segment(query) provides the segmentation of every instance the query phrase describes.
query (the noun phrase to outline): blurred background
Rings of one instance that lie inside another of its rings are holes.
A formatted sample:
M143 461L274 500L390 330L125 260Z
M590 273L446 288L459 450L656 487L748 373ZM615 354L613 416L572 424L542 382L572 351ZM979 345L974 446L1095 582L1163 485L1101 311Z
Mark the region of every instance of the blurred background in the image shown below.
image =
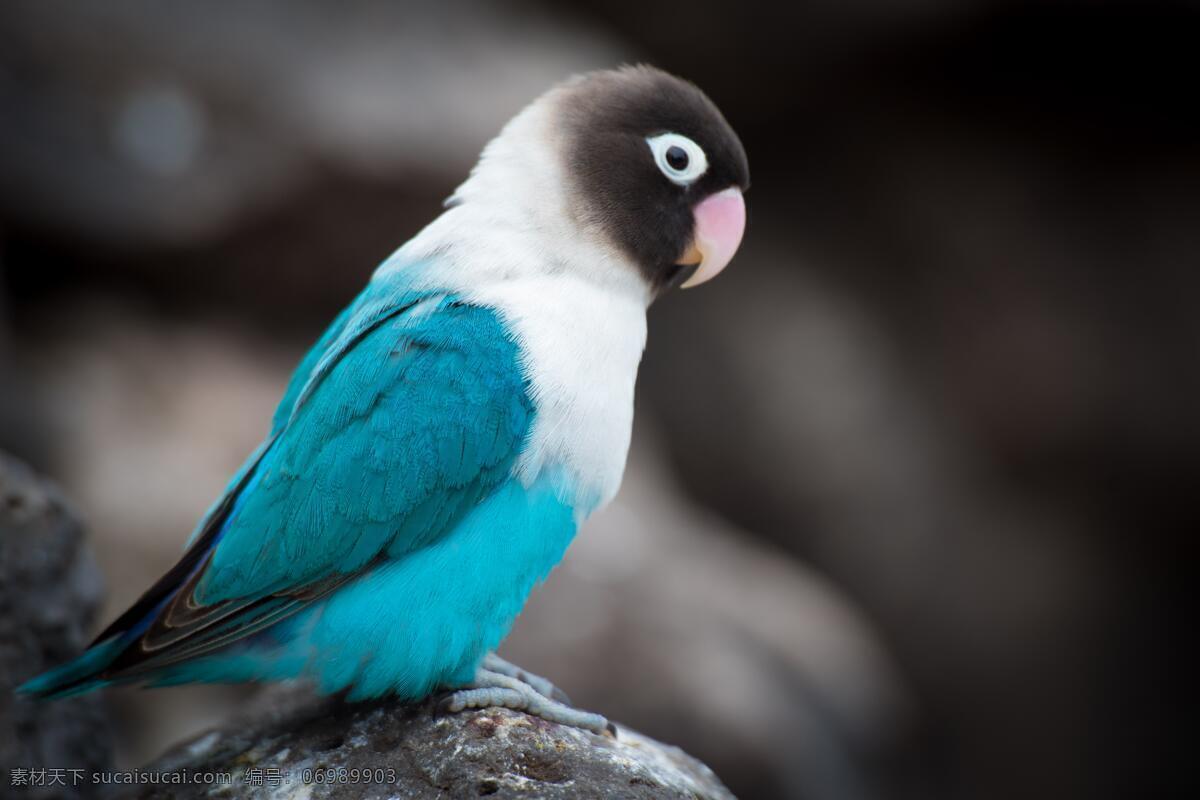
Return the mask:
M109 588L104 624L174 561L195 521L262 435L293 364L384 257L432 218L501 123L554 81L584 69L645 60L698 82L744 138L754 177L744 250L719 282L654 305L628 476L616 504L592 521L519 623L503 652L561 685L580 703L700 756L743 798L1071 798L1164 796L1186 790L1185 705L1195 674L1184 660L1183 533L1196 534L1200 446L1200 127L1194 109L1199 12L1194 4L900 0L777 3L491 2L258 0L231 5L171 2L9 0L0 10L0 446L57 478L85 515ZM136 765L224 717L248 689L111 692L121 764Z

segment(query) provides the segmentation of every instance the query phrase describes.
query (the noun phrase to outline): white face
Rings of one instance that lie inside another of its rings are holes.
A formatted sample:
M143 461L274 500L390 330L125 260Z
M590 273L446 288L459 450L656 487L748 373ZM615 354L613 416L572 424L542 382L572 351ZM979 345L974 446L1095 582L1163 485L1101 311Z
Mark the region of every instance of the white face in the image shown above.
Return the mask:
M663 133L646 140L654 156L656 164L661 172L670 180L680 186L687 186L703 176L708 168L707 158L702 148L688 137L674 133Z

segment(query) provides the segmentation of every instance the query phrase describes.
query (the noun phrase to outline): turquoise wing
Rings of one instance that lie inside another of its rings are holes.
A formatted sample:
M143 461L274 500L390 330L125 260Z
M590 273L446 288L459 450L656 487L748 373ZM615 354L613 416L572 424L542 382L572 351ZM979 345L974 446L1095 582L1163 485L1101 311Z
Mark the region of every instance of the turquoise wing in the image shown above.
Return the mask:
M437 539L508 477L527 435L534 412L516 346L494 311L443 296L365 294L339 319L301 365L277 413L272 434L209 517L182 560L132 608L97 638L97 644L118 637L128 642L92 679L124 680L207 653L283 620L377 563L402 557Z
M328 358L298 396L296 406L235 507L196 595L203 603L258 595L321 581L335 574L355 574L378 557L398 558L440 534L509 474L529 426L532 411L514 343L508 338L493 311L447 299L428 299L357 334L337 358Z

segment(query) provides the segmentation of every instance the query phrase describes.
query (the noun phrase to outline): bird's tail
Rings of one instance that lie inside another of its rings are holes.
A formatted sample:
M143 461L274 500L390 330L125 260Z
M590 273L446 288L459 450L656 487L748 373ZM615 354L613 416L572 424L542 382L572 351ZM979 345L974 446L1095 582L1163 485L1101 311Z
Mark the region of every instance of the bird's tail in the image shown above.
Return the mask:
M88 692L113 682L97 677L124 649L123 637L117 636L92 646L77 658L59 667L40 674L16 688L16 692L44 699L58 699Z

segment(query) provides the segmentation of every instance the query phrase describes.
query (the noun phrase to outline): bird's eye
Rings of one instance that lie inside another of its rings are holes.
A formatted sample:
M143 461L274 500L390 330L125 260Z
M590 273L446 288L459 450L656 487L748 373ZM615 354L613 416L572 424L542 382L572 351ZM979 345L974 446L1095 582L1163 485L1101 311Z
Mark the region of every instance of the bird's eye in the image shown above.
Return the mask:
M690 139L682 135L673 133L665 133L646 139L653 154L657 166L668 179L681 186L686 186L694 182L706 172L708 165L706 156L702 148Z

